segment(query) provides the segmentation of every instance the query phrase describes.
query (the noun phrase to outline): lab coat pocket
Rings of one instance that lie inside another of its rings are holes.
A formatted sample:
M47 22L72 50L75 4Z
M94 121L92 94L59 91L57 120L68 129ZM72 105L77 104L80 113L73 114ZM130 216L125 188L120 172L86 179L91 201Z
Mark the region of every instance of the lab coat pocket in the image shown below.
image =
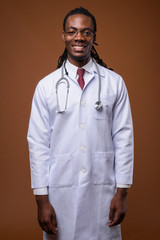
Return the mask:
M102 109L98 110L97 111L94 107L93 114L93 118L95 118L97 120L106 120L110 118L112 114L112 109L114 100L114 96L103 96L105 97L101 97L101 101L103 106Z
M112 184L114 181L114 173L113 169L114 165L114 152L95 152L93 159L92 172L92 178L93 184L99 184L103 185L108 184Z
M69 187L73 185L73 178L72 161L71 154L67 153L68 154L57 155L53 157L50 158L51 161L50 170L49 187L52 188Z

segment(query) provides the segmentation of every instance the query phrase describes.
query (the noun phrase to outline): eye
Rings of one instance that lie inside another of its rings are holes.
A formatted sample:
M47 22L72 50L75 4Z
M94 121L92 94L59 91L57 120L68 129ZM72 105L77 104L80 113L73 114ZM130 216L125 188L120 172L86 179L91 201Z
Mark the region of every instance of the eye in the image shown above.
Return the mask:
M88 30L84 30L86 31L83 31L83 35L87 37L91 36L92 34L92 32Z
M76 34L76 31L74 30L70 30L66 32L69 36L72 36Z

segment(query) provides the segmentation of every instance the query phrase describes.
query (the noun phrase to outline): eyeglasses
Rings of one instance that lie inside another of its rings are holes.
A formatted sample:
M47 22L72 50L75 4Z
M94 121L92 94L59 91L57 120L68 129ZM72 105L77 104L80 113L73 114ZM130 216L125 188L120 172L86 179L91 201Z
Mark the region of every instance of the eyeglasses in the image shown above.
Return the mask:
M68 30L64 32L68 35L68 36L73 38L80 32L81 33L83 37L87 38L88 37L92 37L94 33L95 32L90 29L86 28L85 28L81 30L79 30L76 28L68 28L70 29L66 29Z

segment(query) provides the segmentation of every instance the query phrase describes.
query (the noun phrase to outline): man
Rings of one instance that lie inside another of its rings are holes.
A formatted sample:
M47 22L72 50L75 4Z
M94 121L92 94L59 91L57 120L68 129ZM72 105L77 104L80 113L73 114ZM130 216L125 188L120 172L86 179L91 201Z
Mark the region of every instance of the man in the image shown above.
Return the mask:
M38 207L38 217L39 223L44 232L44 239L49 240L53 239L56 234L58 240L121 240L120 224L124 218L126 211L126 201L127 189L132 183L133 157L133 135L131 114L129 101L127 91L122 78L107 67L104 62L100 59L93 45L96 40L96 22L93 15L83 8L76 8L67 14L64 20L62 38L65 44L65 50L58 62L58 69L40 81L36 88L32 104L32 108L28 133L28 138L30 155L32 184ZM67 86L70 92L67 95ZM66 79L61 79L62 75Z

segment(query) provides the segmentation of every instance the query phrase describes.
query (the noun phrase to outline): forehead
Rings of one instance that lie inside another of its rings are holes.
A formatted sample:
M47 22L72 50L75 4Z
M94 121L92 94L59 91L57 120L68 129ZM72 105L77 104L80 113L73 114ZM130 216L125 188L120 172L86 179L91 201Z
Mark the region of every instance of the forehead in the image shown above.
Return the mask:
M87 28L94 29L93 23L91 17L87 16L83 14L76 14L74 15L70 15L67 19L65 28L74 27L79 29L83 28Z

